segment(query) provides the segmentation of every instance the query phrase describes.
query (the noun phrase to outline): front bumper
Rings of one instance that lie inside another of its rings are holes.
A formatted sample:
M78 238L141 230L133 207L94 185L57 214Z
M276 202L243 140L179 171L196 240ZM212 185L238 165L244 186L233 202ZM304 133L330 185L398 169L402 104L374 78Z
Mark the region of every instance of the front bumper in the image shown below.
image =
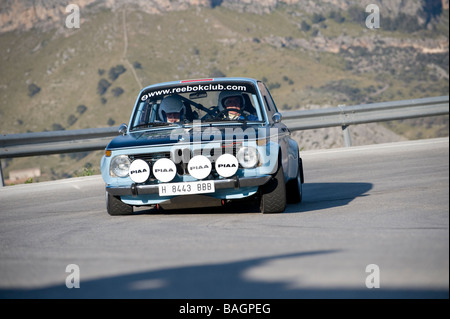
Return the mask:
M215 180L214 181L216 191L219 190L232 189L237 190L241 188L248 187L254 187L263 185L271 179L272 175L263 175L258 177L242 177L240 178L236 176L232 178ZM149 185L143 184L132 184L131 186L123 187L112 186L106 185L106 191L110 194L114 196L133 196L157 194L159 193L159 189L158 184L153 184Z

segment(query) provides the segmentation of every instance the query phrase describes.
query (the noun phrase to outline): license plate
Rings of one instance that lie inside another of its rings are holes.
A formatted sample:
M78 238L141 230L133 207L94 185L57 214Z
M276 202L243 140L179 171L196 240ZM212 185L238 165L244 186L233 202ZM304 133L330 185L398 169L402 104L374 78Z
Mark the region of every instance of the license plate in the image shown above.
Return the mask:
M159 189L159 195L162 196L185 195L194 194L211 193L215 191L214 185L214 181L198 181L196 182L169 183L167 183L158 185Z

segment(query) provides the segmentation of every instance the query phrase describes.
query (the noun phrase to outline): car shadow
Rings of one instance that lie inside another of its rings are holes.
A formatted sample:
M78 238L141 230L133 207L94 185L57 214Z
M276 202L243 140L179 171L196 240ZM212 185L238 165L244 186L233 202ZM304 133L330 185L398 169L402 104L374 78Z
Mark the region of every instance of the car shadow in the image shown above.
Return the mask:
M356 198L360 197L369 196L368 191L372 190L373 184L369 183L355 182L341 182L337 183L332 182L328 183L307 183L303 184L303 199L301 203L295 204L288 204L284 213L301 213L321 210L348 205L352 201ZM222 213L226 214L231 213L235 214L242 213L259 213L258 200L256 196L248 198L232 201L224 206L220 206L197 208L190 208L158 209L155 207L145 207L135 210L135 214L212 214L210 213L218 214Z
M303 184L303 199L301 203L288 205L285 213L302 213L310 211L315 211L327 209L335 207L339 207L347 205L355 199L359 197L369 196L368 192L372 189L373 184L369 183L355 182L344 182L335 183L332 182L328 183L307 183Z
M253 268L263 266L269 263L288 258L309 258L326 254L337 254L341 250L315 250L247 259L231 262L174 267L106 277L98 279L86 279L80 278L80 288L67 288L63 277L60 284L34 289L0 289L0 298L5 299L105 299L186 299L236 299L249 298L264 299L269 298L273 299L348 298L448 298L448 290L418 289L369 289L365 287L347 288L314 288L297 286L293 287L287 279L262 279L250 278L245 274ZM79 265L81 270L84 265Z

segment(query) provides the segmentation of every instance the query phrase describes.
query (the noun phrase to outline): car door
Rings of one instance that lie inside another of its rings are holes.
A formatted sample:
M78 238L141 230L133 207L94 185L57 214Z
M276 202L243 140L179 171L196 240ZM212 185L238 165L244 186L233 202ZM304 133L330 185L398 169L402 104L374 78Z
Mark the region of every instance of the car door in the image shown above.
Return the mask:
M258 82L258 86L263 98L264 103L268 120L271 125L278 130L278 138L281 150L281 156L283 168L285 175L286 180L290 179L296 176L297 170L298 156L298 152L297 148L293 149L290 136L290 132L287 126L282 122L274 123L272 118L274 114L278 112L276 105L269 91L263 82Z

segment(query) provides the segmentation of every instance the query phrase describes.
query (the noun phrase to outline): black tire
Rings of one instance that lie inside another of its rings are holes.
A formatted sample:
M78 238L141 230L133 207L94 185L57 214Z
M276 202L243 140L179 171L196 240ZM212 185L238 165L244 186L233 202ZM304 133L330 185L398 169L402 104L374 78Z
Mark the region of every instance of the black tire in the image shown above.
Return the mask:
M299 161L297 177L295 179L291 180L286 184L287 194L287 199L288 203L301 203L302 199L302 194L303 174L302 163L300 158L299 157Z
M118 197L113 196L107 192L106 193L106 206L108 214L112 216L127 215L131 215L133 212L133 206L129 205L126 204L121 201L119 197Z
M260 210L262 214L280 213L284 211L286 207L286 186L284 180L284 175L283 168L280 162L280 166L277 172L271 180L260 188Z

